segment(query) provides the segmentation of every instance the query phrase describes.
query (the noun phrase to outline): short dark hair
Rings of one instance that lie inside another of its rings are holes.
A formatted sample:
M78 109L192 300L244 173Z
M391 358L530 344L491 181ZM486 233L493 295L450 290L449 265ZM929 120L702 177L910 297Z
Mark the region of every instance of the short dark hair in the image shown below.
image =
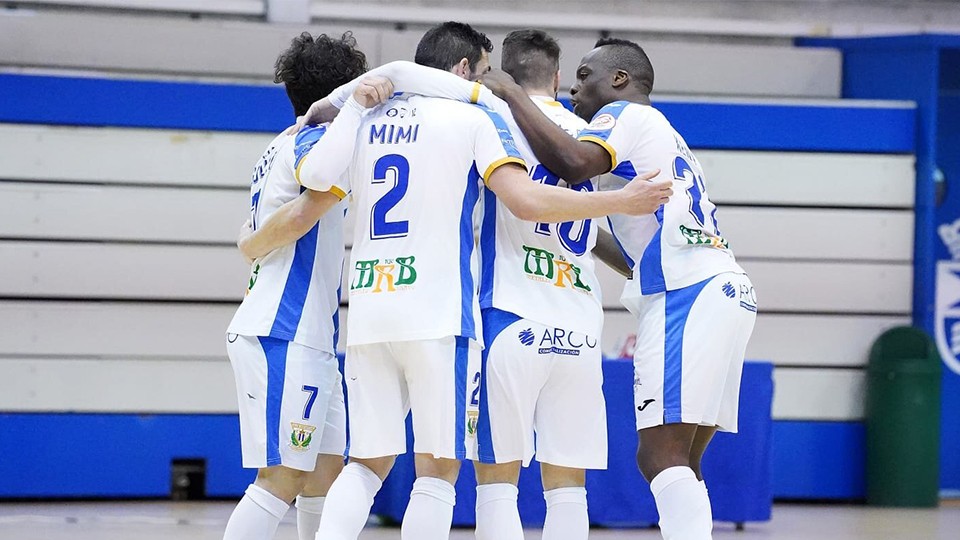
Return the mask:
M609 68L624 70L630 75L631 79L640 85L648 95L652 91L654 82L654 70L649 58L641 46L634 42L625 39L613 38L600 38L595 44L595 48L607 46L611 46L610 54L604 57Z
M325 97L333 90L361 75L368 70L365 54L356 48L357 44L351 32L346 32L339 38L332 38L323 33L315 38L309 32L304 32L293 39L291 45L278 58L275 65L275 83L283 83L297 116L305 114L312 103Z
M462 58L467 58L471 71L475 69L482 56L482 51L492 52L493 44L485 34L474 29L468 24L450 21L435 26L426 32L420 41L416 49L415 60L417 64L444 70L448 70L459 62Z
M510 32L503 41L503 45L501 65L502 69L513 77L517 83L523 86L531 86L544 87L552 84L555 76L559 69L560 47L557 41L544 31L535 29L524 29Z

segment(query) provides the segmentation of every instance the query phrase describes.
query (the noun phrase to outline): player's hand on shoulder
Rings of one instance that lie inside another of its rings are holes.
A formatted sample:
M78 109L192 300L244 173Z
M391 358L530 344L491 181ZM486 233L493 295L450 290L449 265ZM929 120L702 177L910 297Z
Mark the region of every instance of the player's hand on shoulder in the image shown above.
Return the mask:
M248 219L242 225L238 236L237 245L242 255L248 264L253 264L255 259L246 251L250 237L254 234L251 221Z
M482 75L480 82L498 97L503 98L507 90L517 85L511 75L499 69L493 69Z
M624 206L620 213L639 216L650 214L656 211L661 205L666 204L673 193L672 189L673 179L654 180L660 173L659 169L637 176L620 190Z
M370 108L380 104L388 100L393 94L394 90L392 81L388 78L377 76L370 76L362 79L356 88L353 94L353 98L364 108Z

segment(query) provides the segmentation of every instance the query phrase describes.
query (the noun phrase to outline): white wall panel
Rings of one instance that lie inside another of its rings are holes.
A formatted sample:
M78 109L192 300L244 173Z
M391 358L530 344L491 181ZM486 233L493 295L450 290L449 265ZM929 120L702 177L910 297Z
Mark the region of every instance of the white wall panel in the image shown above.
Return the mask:
M369 62L375 66L379 59L374 55L379 43L379 31L345 24L303 26L220 20L189 19L181 17L140 16L39 11L35 12L21 12L16 16L0 16L0 64L32 66L130 71L149 73L188 74L250 78L272 83L275 63L278 56L300 32L340 34L353 27L360 48L369 53ZM48 36L71 35L71 44L67 47Z
M794 315L773 313L765 313L761 311L758 315L757 321L745 355L748 360L769 361L777 365L819 367L860 367L866 364L870 348L877 337L889 328L910 324L910 318L905 316ZM602 349L606 356L619 356L624 349L624 341L637 332L637 319L628 312L607 309L605 315Z
M0 182L0 196L8 209L0 229L0 236L7 238L160 241L187 243L202 242L235 243L241 223L249 216L249 196L247 190L167 188Z
M912 265L904 263L890 264L740 261L756 286L759 310L804 312L909 314L912 309Z
M0 296L31 298L168 299L238 301L243 298L250 271L235 247L99 244L91 243L29 242L0 242L0 258L8 269L0 283Z
M233 413L237 411L235 383L230 365L226 359L208 360L120 360L47 358L43 359L0 359L0 410L14 412L38 412L45 411L68 412L190 413Z
M780 420L830 420L834 421L859 420L863 418L866 383L866 372L860 369L827 369L821 370L798 368L775 368L774 373L774 391L773 418Z
M0 301L0 355L43 356L70 356L167 358L172 357L196 359L202 357L225 358L224 334L239 302L239 298L236 304L104 302L8 301Z
M0 124L0 179L109 183L139 183L242 188L248 186L255 165L275 135L192 131L111 128L94 128Z
M696 154L704 169L706 184L711 199L722 204L757 204L830 206L837 207L895 207L912 208L914 204L915 173L913 156L885 155L770 152L726 151L697 150Z
M717 215L722 233L738 258L834 260L861 260L909 262L913 259L914 212L910 210L852 210L739 207L722 205Z

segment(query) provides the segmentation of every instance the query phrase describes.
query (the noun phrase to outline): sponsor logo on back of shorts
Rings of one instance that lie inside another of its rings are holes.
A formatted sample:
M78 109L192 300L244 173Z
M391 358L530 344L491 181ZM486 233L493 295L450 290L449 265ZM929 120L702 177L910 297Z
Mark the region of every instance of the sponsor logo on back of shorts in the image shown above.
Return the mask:
M556 354L574 356L579 356L582 349L593 349L597 347L598 343L596 339L586 335L573 332L558 328L545 328L541 336L538 346L538 354Z

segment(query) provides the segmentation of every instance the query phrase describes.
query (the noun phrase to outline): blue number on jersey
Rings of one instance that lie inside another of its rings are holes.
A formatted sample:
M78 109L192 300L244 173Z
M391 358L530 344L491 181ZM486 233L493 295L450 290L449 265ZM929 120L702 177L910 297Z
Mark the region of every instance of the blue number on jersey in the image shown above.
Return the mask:
M303 385L302 387L302 391L309 394L309 396L304 408L303 419L309 420L315 402L319 391L319 388L315 386Z
M576 255L583 255L586 251L592 220L588 219L576 222L572 221L559 224L557 228L558 236L561 243L567 250ZM531 171L531 179L545 185L558 186L560 178L540 163ZM537 223L535 227L535 233L549 236L551 232L549 223ZM575 185L568 186L578 191L593 191L592 183L588 181ZM575 238L570 235L575 229L578 233Z
M397 205L406 193L409 180L409 164L406 158L397 154L389 154L378 159L374 166L372 184L382 184L387 182L388 172L392 174L394 185L373 206L371 214L371 239L396 238L406 236L409 229L409 220L393 221L387 221L387 213Z
M705 187L703 178L695 173L687 161L682 156L677 156L674 161L673 168L674 177L678 180L687 181L686 172L689 172L692 180L691 186L687 188L687 193L690 200L689 209L690 213L701 227L706 228L706 214L705 210L709 210L708 206L714 206L704 201ZM720 236L715 217L716 211L715 205L710 215L713 225L713 230L711 231L715 236Z

